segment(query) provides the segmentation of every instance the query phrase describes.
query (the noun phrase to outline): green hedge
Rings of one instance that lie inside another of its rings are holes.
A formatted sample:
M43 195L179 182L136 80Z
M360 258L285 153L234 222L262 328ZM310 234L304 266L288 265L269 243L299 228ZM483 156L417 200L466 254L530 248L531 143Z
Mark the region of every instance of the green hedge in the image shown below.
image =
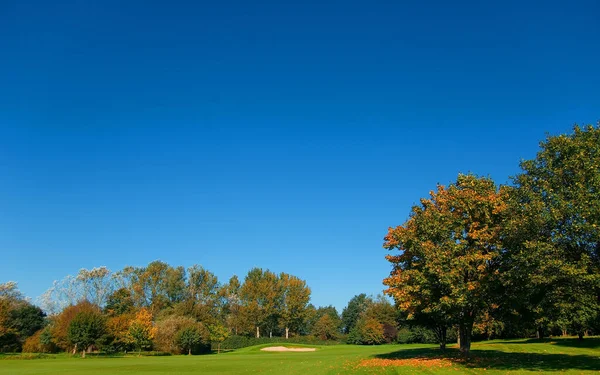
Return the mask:
M221 343L221 349L237 349L256 345L276 343L304 344L317 345L334 345L344 343L340 340L333 340L327 341L321 340L313 336L299 336L291 337L287 339L283 337L263 337L259 338L242 336L231 336ZM213 350L217 350L217 344L213 342L212 347Z
M426 343L437 344L438 342L435 333L430 329L424 327L418 326L410 326L406 327L402 327L398 332L397 339L397 343ZM447 330L447 343L455 343L457 339L456 330L452 328Z

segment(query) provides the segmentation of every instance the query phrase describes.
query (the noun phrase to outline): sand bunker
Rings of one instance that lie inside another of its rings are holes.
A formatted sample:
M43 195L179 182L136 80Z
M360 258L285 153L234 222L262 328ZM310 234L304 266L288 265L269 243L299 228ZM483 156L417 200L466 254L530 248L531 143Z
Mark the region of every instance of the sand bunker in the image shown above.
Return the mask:
M261 351L278 352L311 352L317 350L314 348L299 348L301 347L295 348L289 348L281 346L277 346L275 347L270 347L262 348Z

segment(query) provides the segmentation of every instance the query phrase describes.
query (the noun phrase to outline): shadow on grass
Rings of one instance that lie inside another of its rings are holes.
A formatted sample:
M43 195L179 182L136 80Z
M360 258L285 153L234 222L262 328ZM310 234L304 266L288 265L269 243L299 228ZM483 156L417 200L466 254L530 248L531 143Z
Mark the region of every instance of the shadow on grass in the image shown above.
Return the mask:
M509 341L501 343L504 345L519 344L538 343L545 343L553 345L570 347L575 348L585 348L589 349L600 348L600 337L587 337L582 340L577 339L579 338L571 338L553 337L555 338L534 339L536 338L529 339L525 339L517 341L511 342Z
M446 359L469 368L481 368L503 370L557 371L570 369L581 370L600 371L600 358L596 356L582 355L551 354L535 353L507 352L492 350L484 350L472 349L469 357L464 358L457 349L447 349L444 351L434 348L422 348L420 349L407 349L375 356L375 358L384 359L412 359L416 358L431 359Z

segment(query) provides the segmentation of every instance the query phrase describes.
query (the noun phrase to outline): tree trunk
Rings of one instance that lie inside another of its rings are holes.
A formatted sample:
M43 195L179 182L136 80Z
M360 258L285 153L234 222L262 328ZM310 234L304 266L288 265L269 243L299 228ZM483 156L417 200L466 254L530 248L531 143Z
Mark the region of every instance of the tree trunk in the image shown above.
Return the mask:
M192 347L188 348L188 355L191 355L191 348Z
M544 331L543 327L538 327L537 332L537 338L539 339L543 339L544 337Z
M76 354L77 352L77 345L76 343L72 351L72 355Z
M566 337L567 335L568 334L566 329L562 329L562 337Z
M84 350L86 349L82 350L82 358L85 358L86 350Z
M220 354L220 349L221 343L218 343L218 354Z
M285 338L288 339L289 337L289 329L287 326L285 329Z
M447 331L447 327L440 327L439 330L439 340L440 350L445 350L446 348Z
M269 332L269 337L272 338L272 331Z
M584 331L578 331L578 338L580 341L584 339Z
M466 322L461 322L459 325L459 342L460 352L464 354L469 354L470 350L471 342L471 335L472 323Z
M260 338L260 333L258 325L256 328L256 338Z

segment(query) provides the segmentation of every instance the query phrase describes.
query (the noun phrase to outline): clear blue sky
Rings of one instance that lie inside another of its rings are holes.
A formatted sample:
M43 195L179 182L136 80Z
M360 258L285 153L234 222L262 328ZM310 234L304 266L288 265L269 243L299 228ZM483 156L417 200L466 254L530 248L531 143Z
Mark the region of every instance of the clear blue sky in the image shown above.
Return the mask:
M299 275L312 287L314 304L342 307L355 293L379 293L390 268L381 245L388 227L404 223L411 206L439 183L450 183L459 172L475 172L505 183L517 172L520 158L532 158L545 134L569 132L573 123L595 123L600 117L600 4L596 1L525 2L369 1L272 2L232 1L193 2L167 1L48 1L4 0L0 7L0 281L17 280L22 291L35 298L60 277L102 264L114 270L159 259L174 265L200 264L216 273L222 281L257 266Z

